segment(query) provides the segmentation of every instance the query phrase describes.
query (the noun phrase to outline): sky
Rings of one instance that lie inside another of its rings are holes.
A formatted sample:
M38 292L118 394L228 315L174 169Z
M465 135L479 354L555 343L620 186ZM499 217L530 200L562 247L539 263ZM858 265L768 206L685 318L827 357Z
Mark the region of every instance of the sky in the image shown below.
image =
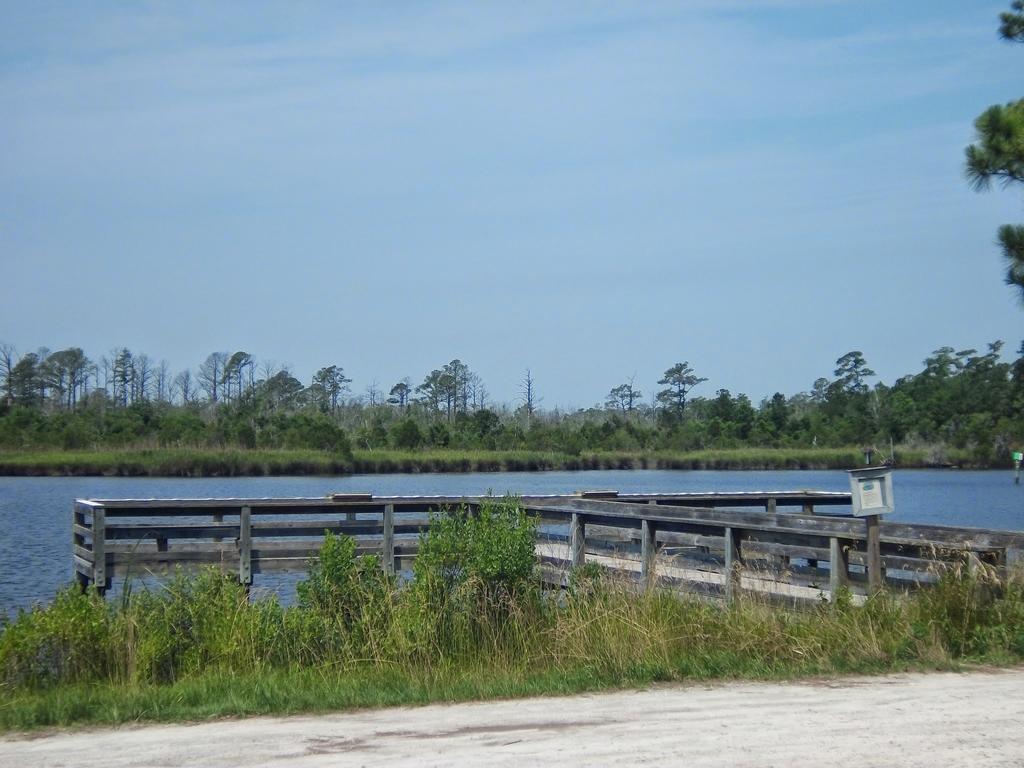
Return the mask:
M515 403L528 367L544 408L587 407L629 379L649 398L666 368L685 360L707 381L692 394L710 396L719 388L761 397L807 390L846 352L859 349L883 382L917 370L937 347L978 348L1000 338L1011 355L1024 337L1024 306L1004 283L995 230L1022 217L1021 190L971 191L963 177L963 150L974 138L973 119L989 105L1021 98L1024 48L998 41L998 15L1010 2L946 0L707 0L631 3L591 2L62 2L1 0L0 16L0 340L24 350L80 346L94 359L122 345L179 369L197 366L212 350L243 351L290 368L301 380L330 363L344 367L357 394L373 382L385 390L459 358L483 378L493 400Z

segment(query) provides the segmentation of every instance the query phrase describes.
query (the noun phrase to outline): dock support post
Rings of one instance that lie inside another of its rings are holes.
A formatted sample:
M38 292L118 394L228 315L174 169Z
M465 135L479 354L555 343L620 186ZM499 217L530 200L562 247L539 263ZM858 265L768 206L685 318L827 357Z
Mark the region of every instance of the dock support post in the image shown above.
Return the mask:
M384 507L383 520L382 547L382 565L385 572L389 574L395 574L394 547L394 506L389 504Z
M866 551L868 586L869 594L874 594L881 590L884 584L884 574L881 565L879 515L869 515L865 517L866 531Z
M106 558L105 547L105 507L96 507L93 511L92 538L93 546L93 584L100 595L105 594L107 587Z
M239 582L247 586L252 585L251 554L251 507L243 506L240 511L240 527L238 544L239 552Z
M848 584L849 578L849 562L848 551L843 540L835 537L830 537L830 600L835 603L836 596L840 589Z
M769 497L767 501L766 506L766 511L770 514L777 514L777 499L773 497Z
M656 552L656 528L654 523L645 519L642 521L641 536L641 575L642 587L644 591L651 589L656 582L657 577L655 564Z
M741 594L742 558L741 549L742 531L731 527L726 527L724 536L725 552L724 577L725 594L727 602L732 602Z
M577 513L573 513L571 517L570 526L570 536L571 564L573 568L582 566L585 562L585 525L583 517Z

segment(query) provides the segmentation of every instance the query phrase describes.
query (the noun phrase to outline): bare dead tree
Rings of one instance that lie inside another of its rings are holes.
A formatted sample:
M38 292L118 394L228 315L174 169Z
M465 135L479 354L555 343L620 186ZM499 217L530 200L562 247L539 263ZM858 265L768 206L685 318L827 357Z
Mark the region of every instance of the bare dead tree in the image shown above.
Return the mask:
M377 381L373 380L366 388L365 393L367 403L370 407L374 407L381 402L382 392Z
M214 352L209 355L203 363L199 366L198 377L199 388L205 393L209 401L215 404L220 400L220 386L224 367L228 359L228 352Z
M177 397L183 404L187 405L195 401L196 393L196 385L190 369L185 369L176 376L173 383L174 392L172 398Z
M532 420L536 407L536 401L535 384L531 369L527 368L520 389L522 406L526 415L528 425Z
M165 359L162 359L155 370L155 394L157 402L168 402L171 398L171 387L172 383L169 365Z

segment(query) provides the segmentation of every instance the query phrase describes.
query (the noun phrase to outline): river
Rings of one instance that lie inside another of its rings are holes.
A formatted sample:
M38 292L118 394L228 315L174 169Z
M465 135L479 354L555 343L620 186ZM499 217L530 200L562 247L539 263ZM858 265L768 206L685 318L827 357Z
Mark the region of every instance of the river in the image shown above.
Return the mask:
M56 590L71 580L71 505L76 498L217 497L318 496L336 491L373 493L377 495L477 495L487 493L567 493L589 489L614 489L624 492L670 492L784 490L849 490L846 473L839 471L703 471L627 470L574 472L371 475L337 477L181 478L26 478L0 477L0 615L52 598ZM1011 471L897 470L894 476L896 511L888 520L1024 531L1024 486L1014 486Z

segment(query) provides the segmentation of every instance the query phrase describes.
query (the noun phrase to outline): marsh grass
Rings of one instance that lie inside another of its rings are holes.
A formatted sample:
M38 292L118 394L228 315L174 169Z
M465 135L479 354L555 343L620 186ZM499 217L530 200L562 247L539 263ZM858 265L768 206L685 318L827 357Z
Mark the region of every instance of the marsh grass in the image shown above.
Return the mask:
M311 450L261 449L160 448L143 447L114 450L40 450L0 451L0 476L130 476L202 477L334 475L355 474L500 472L521 471L647 469L748 470L803 469L844 469L862 464L863 455L858 448L749 448L684 452L584 452L577 455L547 451L428 450L406 451L393 450L355 451L350 455ZM926 449L897 450L898 467L934 467L936 458ZM964 467L976 465L968 452L947 451L942 462Z
M881 593L856 607L848 595L804 609L781 609L749 592L730 606L662 590L637 593L634 583L589 566L570 574L570 587L558 593L541 590L534 552L535 525L512 500L486 504L478 517L464 511L441 518L424 535L412 582L403 586L382 572L375 557L357 558L351 539L329 537L294 606L283 606L272 598L250 601L239 584L212 569L191 577L180 573L156 590L137 589L121 600L107 602L93 592L62 591L51 605L23 612L0 631L0 726L4 729L144 720L193 720L219 716L323 711L351 708L584 691L669 681L729 678L765 679L914 668L949 669L965 662L1014 663L1024 659L1024 590L1019 579L1000 580L992 567L957 567L943 574L935 587L909 595Z

